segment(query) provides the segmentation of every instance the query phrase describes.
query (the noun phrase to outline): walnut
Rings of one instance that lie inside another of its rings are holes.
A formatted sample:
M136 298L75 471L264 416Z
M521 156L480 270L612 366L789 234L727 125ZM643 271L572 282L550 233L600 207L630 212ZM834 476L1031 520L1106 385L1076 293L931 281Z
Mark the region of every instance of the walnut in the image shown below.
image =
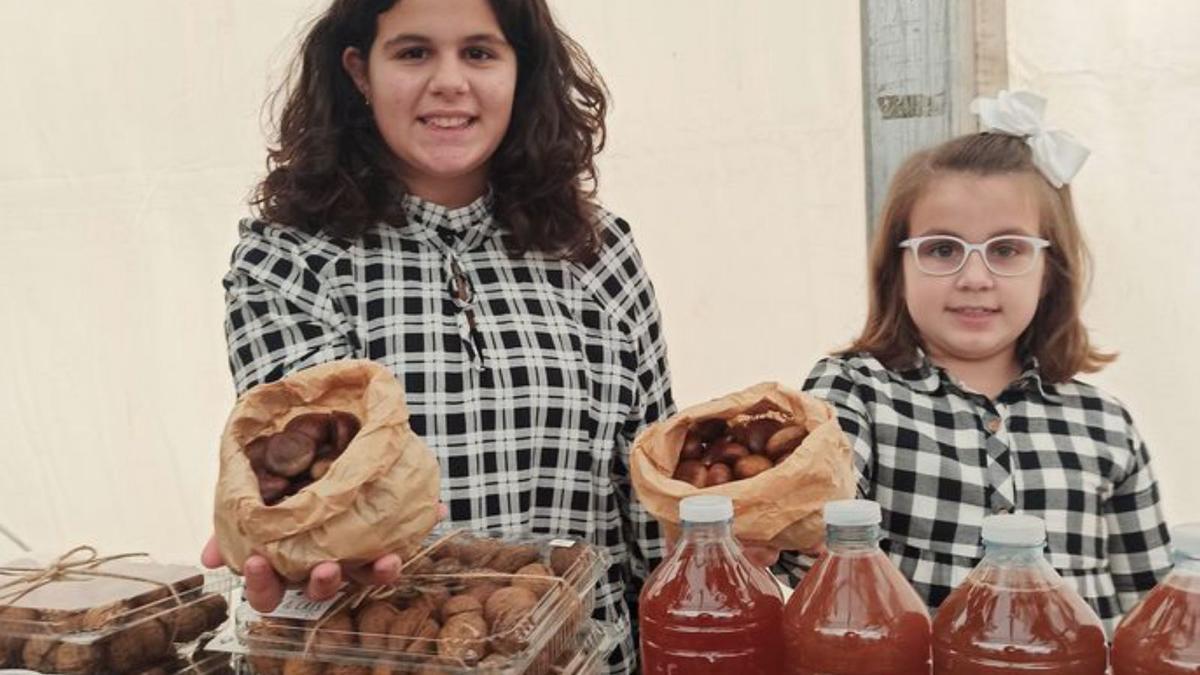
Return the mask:
M439 611L442 605L450 598L451 594L448 588L438 585L433 586L422 587L421 594L410 603L410 606L421 606L426 608L435 614Z
M451 617L442 628L438 635L438 655L459 660L472 667L486 655L488 627L482 615L477 612L458 613Z
M95 667L103 660L103 646L95 644L81 644L70 642L61 642L52 653L49 671L57 673L84 673L93 672Z
M394 652L404 652L412 639L418 635L423 624L430 616L432 610L425 606L416 606L399 611L393 619L389 628L388 650Z
M459 573L464 569L464 565L459 559L453 558L444 558L435 562L428 573L446 575Z
M246 658L250 665L253 673L257 675L283 675L284 662L283 659L253 654L249 654Z
M331 648L353 646L358 641L354 631L354 623L348 610L343 610L324 619L319 627L313 640L314 649L318 652L327 651Z
M208 630L219 628L228 618L228 602L224 596L220 594L215 593L206 596L197 603L204 608L206 613Z
M322 675L325 665L320 662L306 660L302 658L290 658L283 661L282 675Z
M589 546L577 541L572 547L552 547L550 555L550 566L554 573L558 576L566 578L573 570L579 559L583 557Z
M169 638L174 642L186 643L194 640L209 629L208 614L203 606L194 604L173 609L162 619L167 624Z
M151 618L137 621L108 638L108 653L107 664L112 671L121 672L130 671L162 658L170 653L171 649L170 637L167 626L157 619ZM143 610L143 616L152 616L154 610Z
M443 622L445 622L453 616L467 612L482 613L482 604L478 599L473 596L464 594L454 596L448 599L442 604L440 615Z
M30 637L25 642L21 657L25 667L39 671L50 670L52 653L57 644L54 639L42 637Z
M486 603L487 599L496 591L503 587L502 584L495 580L482 578L480 579L466 580L466 587L462 594L471 596L480 602L481 605Z
M520 546L507 546L498 551L488 562L488 566L502 573L514 573L519 569L524 566L541 560L541 551L534 546L522 545Z
M436 652L437 647L437 643L436 639L440 631L440 626L437 621L431 617L427 617L420 625L413 638L409 643L405 650L407 653L416 655L425 654L432 654Z
M23 638L4 634L7 633L21 633L27 631L29 627L28 622L36 620L38 615L35 609L11 607L5 609L0 609L0 668L10 664L19 665L26 642Z
M527 619L538 601L537 596L528 588L509 586L496 591L488 600L484 607L484 614L489 624L492 637L492 646L495 651L511 655L528 645L524 631L517 628Z
M423 557L409 563L405 568L403 573L406 575L414 575L433 574L435 565L434 560L428 557Z
M265 618L249 625L248 632L247 646L252 650L257 649L270 649L277 648L290 641L295 634L295 629L291 623L284 620ZM284 663L283 659L255 654L251 653L247 658L252 667L252 671L257 675L282 675Z
M481 668L489 668L500 669L508 665L511 659L509 655L497 653L493 653L481 660L477 665Z
M355 620L360 642L363 647L370 649L382 649L387 645L391 624L399 612L395 607L388 602L380 600L376 600L364 604L356 613Z
M515 587L524 587L534 592L536 596L541 597L554 586L559 583L554 580L554 573L542 563L531 563L517 570L515 574L519 575L519 578L514 578L510 584ZM537 579L521 578L531 576L546 577L550 580L542 581Z
M486 566L489 559L505 545L498 540L489 538L472 539L461 538L460 561L468 567L479 567Z
M364 666L341 664L330 664L325 667L322 675L372 675L372 669Z

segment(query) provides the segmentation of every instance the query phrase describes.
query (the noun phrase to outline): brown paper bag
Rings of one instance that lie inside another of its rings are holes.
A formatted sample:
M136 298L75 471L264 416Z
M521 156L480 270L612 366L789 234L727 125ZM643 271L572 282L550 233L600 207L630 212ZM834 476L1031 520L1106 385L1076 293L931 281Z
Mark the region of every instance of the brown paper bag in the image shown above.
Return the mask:
M732 497L735 509L734 534L744 541L762 542L786 550L814 551L824 540L822 509L826 501L852 498L856 491L851 448L837 422L833 407L816 398L770 381L684 410L647 428L636 438L631 457L632 481L638 497L652 515L663 525L669 538L676 538L679 531L678 504L684 497L700 494L717 494ZM776 467L750 478L701 489L672 478L687 431L694 421L711 418L731 419L771 414L803 422L809 433L798 448Z
M264 555L278 572L293 582L305 579L313 566L322 561L370 562L391 551L405 559L417 551L436 523L439 497L439 470L435 456L410 427L402 386L388 369L371 361L347 360L311 367L281 380L256 387L245 393L233 408L222 437L215 505L215 528L220 549L228 565L238 573L252 551ZM337 410L353 413L362 421L361 430L323 478L274 506L263 504L254 473L242 448L254 438L281 431L290 419L302 413Z

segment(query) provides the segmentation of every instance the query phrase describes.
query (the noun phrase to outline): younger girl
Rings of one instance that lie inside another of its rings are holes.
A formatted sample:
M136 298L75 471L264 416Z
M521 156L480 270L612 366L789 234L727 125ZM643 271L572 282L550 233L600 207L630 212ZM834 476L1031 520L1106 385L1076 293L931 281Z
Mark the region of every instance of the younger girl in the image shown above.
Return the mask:
M911 156L895 175L871 249L869 314L863 332L849 348L816 364L804 388L832 402L855 449L860 495L879 502L884 510L885 549L930 606L935 608L981 559L981 523L988 514L1023 512L1046 520L1049 560L1110 625L1168 570L1168 538L1147 450L1125 408L1112 396L1074 378L1079 372L1094 372L1115 358L1092 346L1080 316L1089 259L1066 184L1087 155L1068 135L1041 130L1042 99L1028 94L1001 92L999 99L979 101L986 133L968 134Z

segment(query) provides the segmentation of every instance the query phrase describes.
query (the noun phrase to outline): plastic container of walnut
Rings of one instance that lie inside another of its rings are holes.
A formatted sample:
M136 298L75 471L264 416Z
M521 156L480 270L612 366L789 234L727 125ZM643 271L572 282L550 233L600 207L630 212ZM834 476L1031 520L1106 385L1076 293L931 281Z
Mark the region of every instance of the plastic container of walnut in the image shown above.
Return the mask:
M578 650L581 631L588 626L594 606L594 588L609 564L608 555L582 541L533 535L504 537L460 532L438 536L405 569L401 581L388 587L350 588L331 601L316 605L286 602L271 615L261 615L244 605L236 610L236 635L247 651L247 662L257 675L379 675L385 673L528 673L539 675L563 672L554 665Z
M198 637L219 627L228 617L229 598L237 583L228 573L206 573L194 567L152 563L141 555L101 557L91 547L80 547L56 559L27 558L0 564L0 669L7 668L76 675L137 673L160 667L171 673L195 666L177 660Z

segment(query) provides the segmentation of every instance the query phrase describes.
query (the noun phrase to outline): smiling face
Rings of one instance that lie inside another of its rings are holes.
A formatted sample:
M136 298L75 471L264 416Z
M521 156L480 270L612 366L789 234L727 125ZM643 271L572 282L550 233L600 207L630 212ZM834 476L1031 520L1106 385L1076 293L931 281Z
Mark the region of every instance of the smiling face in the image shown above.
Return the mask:
M370 105L382 138L399 162L401 177L410 193L446 206L462 206L486 191L488 163L505 136L511 117L517 77L517 59L486 0L401 0L378 16L376 37L366 58L356 48L346 48L342 63Z
M930 276L919 271L909 251L897 251L903 258L905 304L931 360L954 373L982 367L995 372L1009 372L1017 367L1016 343L1035 316L1045 277L1045 256L1040 256L1034 269L1026 275L1000 278L989 271L978 254L971 254L962 270L950 276ZM909 220L909 238L940 234L954 235L972 243L981 243L992 237L1005 234L1040 236L1037 193L1031 177L1023 172L983 175L948 171L931 180L913 205Z

